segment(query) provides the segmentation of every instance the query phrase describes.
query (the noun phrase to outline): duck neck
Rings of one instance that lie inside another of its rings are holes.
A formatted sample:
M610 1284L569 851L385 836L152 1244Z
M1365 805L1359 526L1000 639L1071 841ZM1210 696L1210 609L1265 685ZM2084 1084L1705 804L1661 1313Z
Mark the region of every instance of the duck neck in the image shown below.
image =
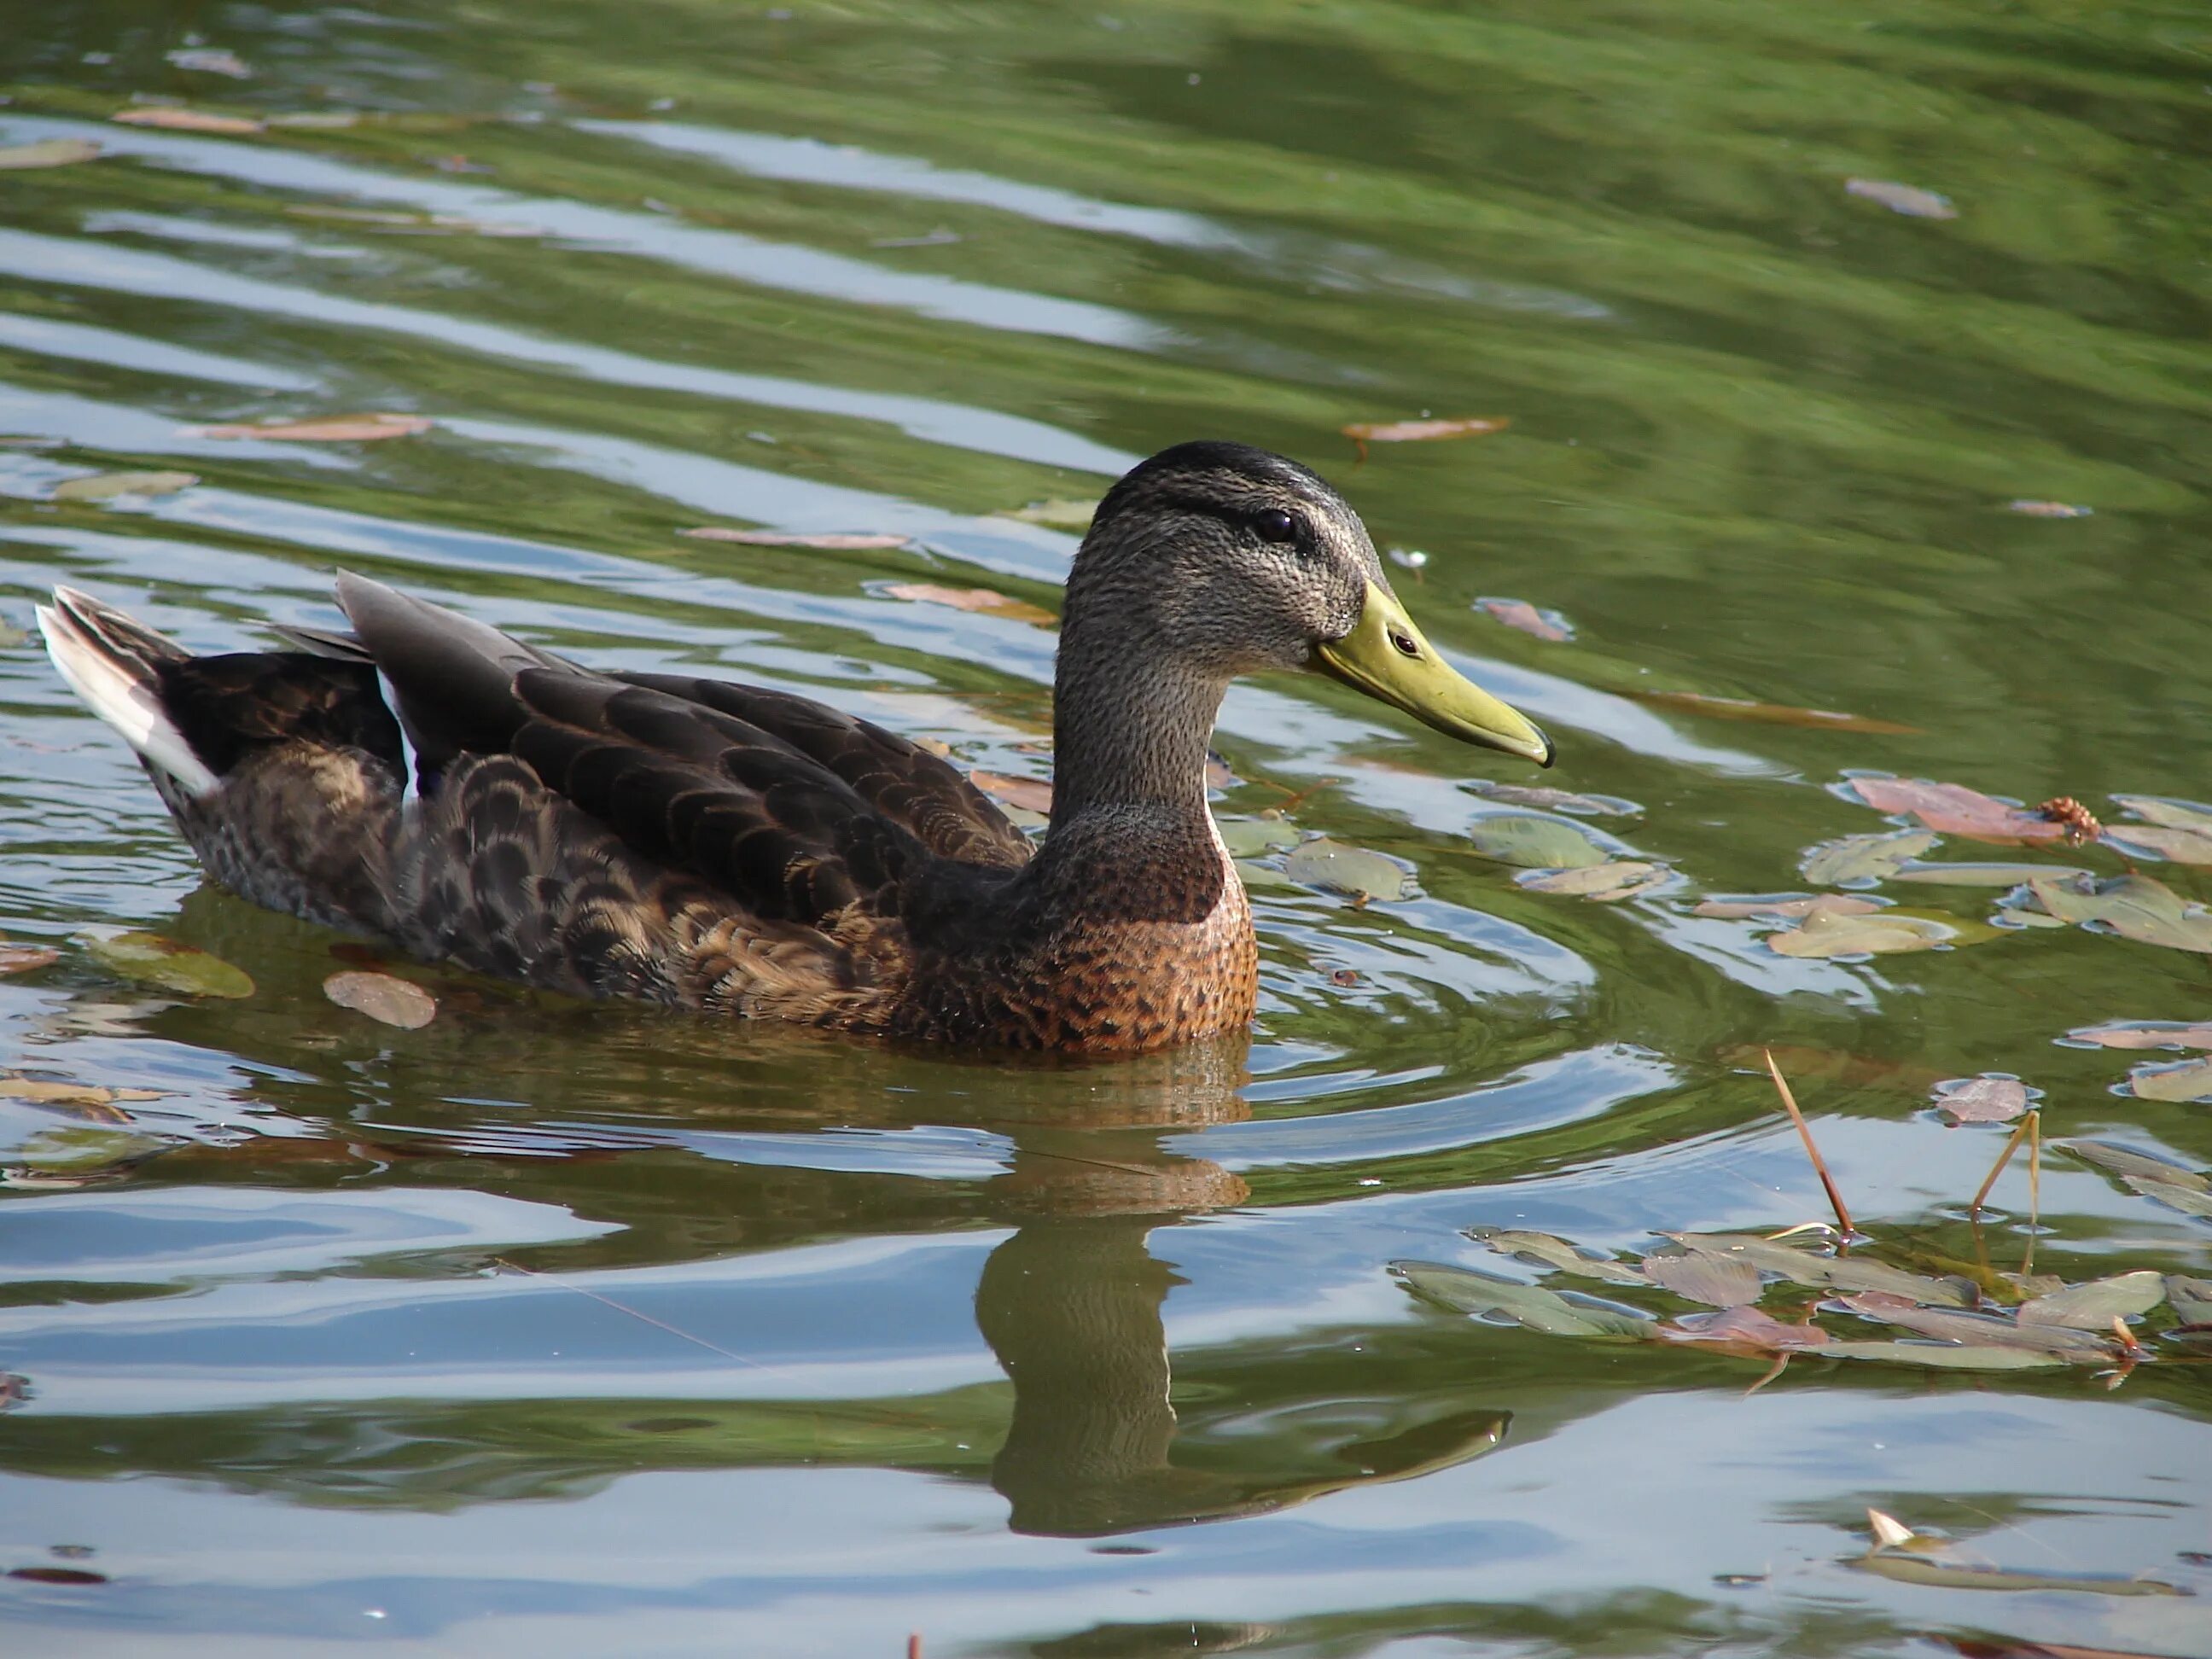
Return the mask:
M1048 846L1079 822L1111 819L1128 829L1157 830L1164 840L1182 841L1195 830L1209 846L1212 838L1204 775L1209 736L1226 689L1225 682L1162 659L1139 645L1089 648L1086 640L1064 637L1056 676L1054 798Z

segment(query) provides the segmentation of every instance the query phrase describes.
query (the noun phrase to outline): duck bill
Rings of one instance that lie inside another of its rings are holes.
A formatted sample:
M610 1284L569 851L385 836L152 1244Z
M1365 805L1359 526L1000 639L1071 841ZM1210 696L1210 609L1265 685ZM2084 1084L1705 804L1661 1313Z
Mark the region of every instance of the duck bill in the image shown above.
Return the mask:
M1419 631L1395 597L1370 581L1359 621L1344 639L1317 644L1315 667L1452 736L1550 766L1554 752L1552 743L1540 728L1513 708L1474 684L1449 665Z

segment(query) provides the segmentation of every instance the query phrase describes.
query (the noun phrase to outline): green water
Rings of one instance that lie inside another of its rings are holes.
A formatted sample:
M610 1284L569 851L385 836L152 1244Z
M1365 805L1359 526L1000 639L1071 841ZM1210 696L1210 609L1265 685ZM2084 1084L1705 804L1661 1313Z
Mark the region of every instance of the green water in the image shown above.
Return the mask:
M1136 457L1188 436L1239 437L1314 464L1364 512L1424 628L1559 741L1553 785L1638 804L1589 825L1672 876L1619 904L1528 890L1468 846L1481 781L1537 781L1314 678L1241 686L1216 742L1238 779L1216 801L1407 860L1418 890L1375 904L1255 875L1265 981L1253 1040L1101 1069L933 1057L535 998L433 973L438 1020L393 1031L323 1001L339 940L207 890L136 767L24 641L0 648L0 932L63 956L0 983L7 1073L159 1094L97 1109L0 1099L0 1364L23 1398L0 1419L0 1566L98 1572L97 1584L0 1577L0 1620L19 1652L293 1655L369 1642L466 1653L946 1655L1925 1654L2004 1635L2172 1655L2212 1653L2212 1390L2158 1316L2136 1370L1953 1374L1802 1358L1754 1395L1762 1361L1476 1323L1409 1297L1387 1264L1414 1257L1530 1276L1461 1231L1517 1225L1639 1251L1658 1230L1781 1229L1826 1209L1755 1057L1774 1047L1876 1252L2064 1274L2212 1272L2212 1230L2063 1153L2002 1178L1978 1231L1966 1208L2007 1131L1942 1126L1932 1084L1996 1071L2042 1089L2046 1131L2212 1164L2212 1108L2115 1093L2139 1054L2056 1044L2095 1021L2212 1018L2212 958L2078 929L2008 928L1936 952L1837 963L1777 955L1761 923L1693 915L1705 895L1795 890L1807 846L1887 826L1834 786L1865 769L1948 780L2009 798L2211 797L2212 16L2148 3L1037 5L479 0L314 9L12 0L0 31L0 145L96 138L98 161L0 175L0 616L18 629L56 579L123 603L200 650L244 647L261 619L329 623L328 573L343 563L603 664L704 670L808 691L1006 774L1045 774L1050 631L887 595L891 581L986 586L1052 610L1074 538L998 510L1096 494ZM2151 1577L2196 1598L1911 1585L1854 1569L1872 1505L2018 1572ZM80 940L114 924L159 930L246 969L250 1000L181 1000L106 973ZM433 431L371 444L202 437L200 425L367 410L428 415ZM226 135L112 125L136 97L253 117L359 112L360 120ZM905 548L830 553L684 539L700 525L910 534ZM1510 416L1499 435L1353 452L1344 423ZM1907 732L1722 720L1653 691L1838 710ZM191 471L193 489L109 503L53 501L60 480L123 468ZM1571 641L1538 641L1476 611L1477 596L1518 597L1571 620ZM1979 922L2002 890L1887 886L1915 911ZM1845 190L1853 177L1941 192L1955 217L1913 216ZM2212 871L2142 858L2144 872L2212 900ZM1934 856L2119 862L1949 841ZM249 79L170 58L228 51Z

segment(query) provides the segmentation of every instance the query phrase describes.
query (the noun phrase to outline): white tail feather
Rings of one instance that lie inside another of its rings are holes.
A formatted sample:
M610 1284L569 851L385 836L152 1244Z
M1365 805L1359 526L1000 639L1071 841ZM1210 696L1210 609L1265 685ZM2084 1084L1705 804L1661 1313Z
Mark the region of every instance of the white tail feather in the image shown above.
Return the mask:
M163 710L153 687L117 660L61 610L41 605L34 611L50 656L60 675L94 713L116 730L146 762L176 781L188 793L198 796L215 790L220 781L197 756L181 732Z

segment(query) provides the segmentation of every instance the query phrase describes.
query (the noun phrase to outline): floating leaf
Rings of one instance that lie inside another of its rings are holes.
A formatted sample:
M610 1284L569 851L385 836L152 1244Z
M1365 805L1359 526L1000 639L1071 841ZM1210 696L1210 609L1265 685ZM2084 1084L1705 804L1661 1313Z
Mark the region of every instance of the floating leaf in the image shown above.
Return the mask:
M1956 1123L2009 1121L2027 1110L2030 1091L2016 1078L1985 1073L1970 1079L1956 1080L1939 1085L1935 1091L1935 1104Z
M1769 934L1765 941L1772 951L1793 957L1823 959L1927 951L1949 945L1960 938L1960 930L1950 924L1893 912L1854 916L1822 912L1808 915L1798 927Z
M34 970L50 965L58 959L59 952L52 947L0 943L0 976Z
M1917 1536L1911 1529L1884 1512L1869 1507L1866 1512L1875 1549L1899 1547L1915 1541Z
M1474 792L1494 801L1581 816L1633 815L1644 811L1640 805L1626 799L1569 791L1553 787L1485 781L1469 786Z
M414 983L382 973L349 971L331 975L323 982L324 994L336 1006L356 1011L387 1025L414 1030L427 1025L436 1017L437 1003L429 993Z
M216 48L189 47L172 51L167 54L167 60L179 68L196 72L216 74L236 79L251 79L253 71L232 52Z
M1787 1324L1754 1307L1745 1305L1725 1308L1712 1313L1685 1315L1662 1327L1660 1334L1669 1340L1754 1353L1766 1354L1820 1349L1834 1341L1830 1333L1809 1323Z
M2197 952L2212 953L2212 913L2187 902L2164 884L2137 872L2100 882L2059 882L2039 878L2028 884L2037 900L2053 915L2067 922L2100 924L2130 940Z
M1637 701L1722 720L1874 734L1916 734L1922 729L1900 723L1834 711L1718 696L1690 691L1631 690L1623 694Z
M1543 641L1556 642L1571 641L1575 635L1572 625L1558 611L1540 610L1525 600L1509 598L1483 597L1475 600L1475 608L1491 616L1493 619Z
M2179 1322L2184 1325L2212 1325L2212 1279L2177 1275L2167 1275L2165 1281L2166 1298L2174 1310Z
M1004 509L995 514L1050 528L1079 532L1088 532L1097 505L1096 501L1050 498L1016 509Z
M216 425L187 429L187 435L214 439L259 439L298 441L373 441L418 434L431 429L436 422L425 416L385 412L265 423L244 423Z
M1607 1340L1641 1340L1656 1334L1656 1322L1640 1312L1589 1297L1567 1294L1455 1267L1401 1261L1392 1264L1393 1272L1415 1293L1454 1310L1482 1317L1502 1317L1547 1334Z
M684 529L678 533L691 538L760 547L812 549L821 550L878 550L904 547L914 538L897 534L854 533L811 534L757 530L740 531L714 526Z
M2130 1072L2127 1085L2130 1092L2141 1098L2180 1103L2212 1101L2212 1056L2167 1065L2137 1066Z
M1940 1368L1984 1371L2045 1368L2068 1363L2052 1353L2029 1349L1991 1346L1971 1346L1930 1341L1867 1340L1835 1341L1820 1349L1823 1356Z
M1285 860L1284 873L1297 883L1367 899L1396 900L1407 896L1412 878L1399 863L1383 854L1322 837L1303 842Z
M1912 1554L1875 1552L1853 1560L1848 1565L1899 1582L1936 1588L2008 1591L2068 1591L2130 1597L2179 1595L2185 1593L2171 1584L2152 1579L2069 1576L1949 1564ZM2038 1646L2027 1651L2051 1655L2056 1659L2069 1654L2081 1659L2094 1650Z
M1956 886L2009 888L2040 877L2054 878L2086 878L2089 872L2080 868L2045 865L1992 862L1926 863L1911 861L1893 871L1888 878L1899 882Z
M1952 1283L1905 1272L1869 1259L1851 1256L1830 1256L1753 1235L1668 1233L1662 1235L1686 1249L1741 1259L1764 1273L1771 1273L1800 1284L1854 1291L1883 1291L1927 1304L1955 1307L1966 1305L1966 1296Z
M1664 882L1671 872L1662 866L1642 861L1618 860L1600 864L1546 871L1532 871L1516 877L1516 884L1528 890L1580 896L1598 902L1617 902L1644 892Z
M1885 813L1910 813L1929 830L2000 844L2033 844L2057 840L2065 835L2065 826L1963 786L1921 780L1859 776L1846 780L1846 787L1866 804Z
M1261 817L1218 819L1216 824L1224 846L1233 857L1242 859L1259 857L1268 852L1296 847L1301 838L1297 828L1285 819Z
M1468 830L1469 843L1481 855L1511 865L1530 868L1577 868L1605 862L1609 854L1581 826L1559 818L1528 814L1493 814L1475 819Z
M2212 866L2212 834L2189 828L2160 825L2120 824L2109 827L2105 838L2131 848L2148 850L2173 862L2199 866Z
M57 501L97 501L128 495L150 496L174 493L199 483L198 475L182 471L121 471L70 478L54 486L51 495Z
M1893 181L1853 178L1846 179L1844 188L1853 196L1872 200L1901 215L1937 220L1956 219L1958 213L1948 198L1938 193Z
M1056 626L1060 618L1048 610L987 588L955 588L925 583L890 583L879 590L888 597L915 602L944 605L973 613L991 615L1011 620L1048 627Z
M1721 896L1705 899L1693 908L1693 915L1732 919L1763 917L1797 919L1817 914L1847 915L1875 914L1886 907L1881 901L1843 894L1779 894L1745 896Z
M2114 1319L2146 1313L2165 1298L2164 1281L2160 1274L2152 1270L2138 1270L2060 1290L2027 1301L2016 1310L2020 1324L2040 1323L2085 1330L2109 1329Z
M106 1108L119 1101L141 1101L161 1098L161 1091L136 1088L115 1088L10 1075L0 1078L0 1096L45 1104ZM127 1114L108 1113L109 1121L124 1121Z
M2111 798L2124 809L2132 811L2151 823L2212 835L2212 806L2180 799L2117 794ZM2119 832L2124 833L2126 826L2118 826Z
M1506 429L1510 424L1510 416L1406 420L1394 422L1354 422L1341 427L1340 431L1360 443L1425 441L1491 434Z
M0 171L45 169L80 163L97 158L102 151L100 143L80 138L55 138L21 145L0 148Z
M1641 1285L1649 1281L1637 1267L1608 1257L1594 1257L1583 1253L1564 1240L1540 1232L1479 1226L1467 1229L1468 1234L1498 1252L1567 1272L1610 1282Z
M203 951L148 932L126 932L114 936L92 936L84 940L87 951L107 969L123 976L189 994L242 1000L255 994L254 982L244 971Z
M2124 1182L2137 1194L2199 1218L2212 1218L2212 1193L2203 1187L2164 1180L2152 1180L2132 1175L2122 1176Z
M152 106L131 108L116 113L109 118L118 124L207 134L239 135L259 133L264 130L264 122L256 118L227 115L172 106Z
M2093 515L2094 510L2089 507L2045 500L2016 499L2007 502L2008 510L2027 516L2053 519L2076 519Z
M1899 830L1885 833L1856 835L1820 843L1809 850L1800 866L1801 872L1808 881L1825 885L1866 888L1890 877L1908 860L1936 847L1939 837L1926 830Z
M10 1568L7 1575L12 1578L37 1583L76 1586L102 1584L110 1582L107 1575L92 1570L40 1565Z
M1972 1347L2010 1347L2062 1356L2078 1363L2097 1363L2111 1359L2113 1349L2108 1341L2084 1331L2051 1322L2026 1328L2000 1316L1922 1307L1902 1297L1863 1293L1842 1298L1844 1305L1856 1314L1923 1334Z
M1761 1291L1761 1279L1756 1267L1739 1257L1699 1251L1686 1251L1680 1254L1661 1253L1645 1258L1644 1273L1654 1283L1680 1297L1721 1308L1731 1308L1756 1302Z
M969 774L969 781L979 789L1001 802L1030 811L1049 814L1053 796L1052 784L1048 781L1012 776L977 769Z
M2157 1183L2175 1185L2198 1191L2212 1190L2212 1180L2193 1170L2122 1146L2090 1139L2057 1140L2051 1144L2110 1173L2124 1177L2135 1177Z

